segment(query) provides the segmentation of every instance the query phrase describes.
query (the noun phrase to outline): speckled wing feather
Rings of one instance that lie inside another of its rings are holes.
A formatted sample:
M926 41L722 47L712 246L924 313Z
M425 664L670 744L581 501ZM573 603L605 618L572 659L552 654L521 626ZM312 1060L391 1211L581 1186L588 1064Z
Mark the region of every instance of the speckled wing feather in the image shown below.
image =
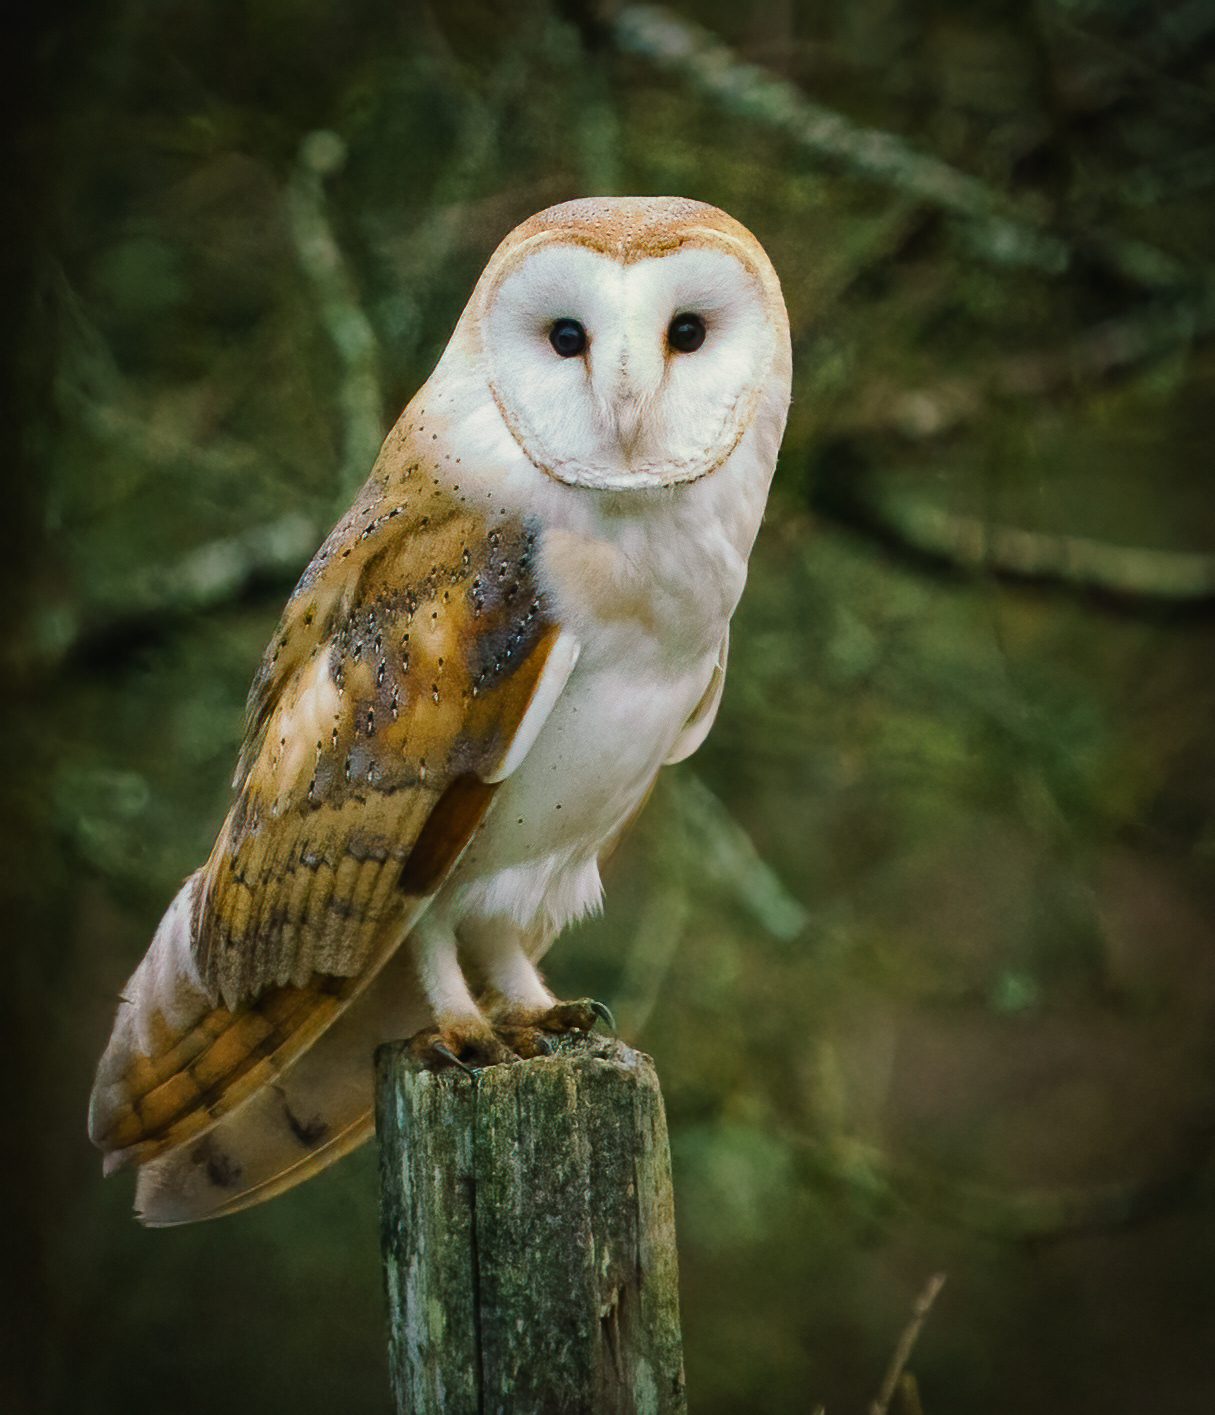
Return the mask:
M374 482L322 548L294 593L251 695L247 737L236 777L237 799L208 863L196 936L204 978L231 1006L271 985L300 984L317 972L349 977L362 969L384 912L401 886L416 896L430 893L489 796L485 780L506 754L555 635L533 577L534 532L499 515L493 524L433 485L413 500ZM407 468L405 482L424 474L424 467Z
M353 508L324 543L294 592L252 690L233 807L191 892L190 942L206 1005L183 1026L181 1010L137 1019L148 1048L125 1047L99 1075L91 1126L94 1140L109 1152L108 1167L147 1160L199 1135L273 1078L324 1031L391 955L463 850L489 807L494 784L559 636L534 577L534 529L489 508L473 508L430 476L426 463L391 454L391 443Z

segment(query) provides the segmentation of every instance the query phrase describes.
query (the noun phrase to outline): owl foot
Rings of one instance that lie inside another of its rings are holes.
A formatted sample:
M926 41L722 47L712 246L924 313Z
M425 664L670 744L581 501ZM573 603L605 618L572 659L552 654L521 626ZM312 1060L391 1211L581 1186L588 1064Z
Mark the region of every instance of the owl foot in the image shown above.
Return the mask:
M554 1048L547 1034L535 1025L527 1024L501 1023L496 1026L496 1034L518 1059L529 1059L553 1054Z
M516 1055L524 1059L551 1054L554 1049L549 1039L552 1035L575 1031L591 1031L598 1021L615 1030L614 1018L606 1005L589 998L568 1002L559 1002L539 1013L500 1015L495 1019L495 1033Z
M410 1054L421 1064L429 1069L439 1069L454 1065L472 1074L490 1065L517 1060L518 1055L487 1026L454 1025L426 1028L409 1039Z
M535 1026L545 1031L557 1033L575 1030L592 1031L597 1022L601 1022L613 1033L616 1028L614 1016L606 1004L589 998L555 1003L550 1009L535 1020Z
M615 1023L611 1011L605 1004L591 999L556 1003L546 1011L526 1016L498 1016L491 1028L483 1024L457 1023L423 1029L408 1040L410 1052L418 1062L430 1070L455 1066L472 1075L491 1065L553 1054L554 1047L550 1038L555 1034L577 1031L591 1031L599 1021L614 1031Z

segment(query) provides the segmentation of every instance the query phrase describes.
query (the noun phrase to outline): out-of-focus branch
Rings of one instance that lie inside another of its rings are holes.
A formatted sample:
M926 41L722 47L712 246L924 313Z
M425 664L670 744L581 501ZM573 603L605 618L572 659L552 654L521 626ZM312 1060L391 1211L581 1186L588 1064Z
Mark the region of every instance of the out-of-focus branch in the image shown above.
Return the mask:
M784 1140L810 1157L813 1164L869 1209L875 1202L886 1209L914 1208L948 1225L1010 1242L1045 1244L1088 1234L1122 1231L1171 1213L1191 1202L1205 1202L1211 1191L1211 1159L1214 1129L1209 1122L1198 1126L1180 1142L1171 1160L1157 1175L1148 1178L1071 1187L1004 1187L956 1177L896 1156L852 1132L840 1100L832 1094L829 1105L815 1113L812 1135L784 1130ZM823 1047L830 1060L834 1049Z
M1145 62L1158 66L1171 64L1191 53L1215 32L1215 14L1208 0L1184 0L1170 7L1161 15L1153 17L1139 57Z
M1107 268L1132 285L1152 289L1192 284L1187 272L1169 256L1141 242L1107 232L1067 237L1049 228L1045 214L1010 199L981 180L916 149L895 134L859 126L841 114L807 98L796 86L744 61L709 32L660 6L630 5L623 8L613 22L612 33L618 48L675 74L725 112L761 123L784 134L817 159L828 161L841 170L907 195L961 221L969 232L976 253L995 263L1024 266L1054 275L1064 272L1078 254Z
M172 426L140 416L118 402L103 402L90 397L77 388L61 387L59 395L60 406L74 415L82 427L104 444L120 447L132 456L154 468L175 463L202 477L225 477L254 473L264 466L266 457L260 449L237 438L213 434L206 443L195 440Z
M1168 160L1145 164L1101 183L1096 189L1100 195L1115 197L1127 206L1145 208L1205 191L1215 185L1215 148L1208 147L1199 150L1184 152Z
M1215 296L1156 306L1095 326L1061 348L1052 348L1006 357L976 375L952 378L924 388L899 390L881 386L832 427L837 434L851 435L894 431L917 440L942 435L981 416L994 401L1050 396L1092 386L1215 335Z
M905 1368L931 1309L946 1280L946 1273L936 1273L930 1277L915 1302L912 1317L901 1334L877 1398L870 1404L870 1415L887 1415L891 1402L900 1386Z
M278 590L293 583L324 533L313 519L295 512L237 535L204 543L171 563L150 568L124 585L120 604L94 606L84 614L65 607L49 609L33 622L29 642L22 646L28 661L17 667L44 671L70 659L76 662L104 659L191 617L237 601L264 587Z
M137 400L118 367L111 350L61 266L56 263L51 266L51 280L64 330L64 352L55 379L55 397L59 412L101 442L155 469L174 462L203 477L246 475L263 468L268 458L264 450L232 437L212 433L204 442L173 421L132 412Z
M905 1371L899 1381L897 1389L899 1415L925 1415L919 1392L918 1383L913 1373Z
M951 569L1073 589L1106 597L1124 607L1215 606L1215 558L1208 554L1117 545L1085 537L1054 534L1006 526L881 491L874 476L850 468L847 475L819 482L812 497L817 513L910 558ZM878 389L832 426L834 436L848 440L894 433L918 440L941 436L981 417L996 402L1028 398L1045 398L1092 386L1215 335L1215 297L1159 305L1091 328L1062 349L1047 349L1005 358L975 376L961 376L919 389Z
M629 950L619 986L617 1010L626 1033L640 1036L652 1013L685 936L693 901L710 890L736 903L761 929L780 942L788 942L803 931L809 914L759 854L749 836L724 803L699 776L686 768L672 774L665 786L670 825L660 837L659 857L650 873L650 889Z
M1126 610L1206 610L1215 605L1215 557L1208 554L1117 545L1091 538L1035 531L992 523L982 517L951 512L938 506L877 493L863 472L819 486L811 499L817 513L907 558L944 569L1075 590Z
M289 226L300 264L315 293L319 317L337 352L343 371L339 400L343 421L342 458L337 499L343 506L371 469L383 438L380 374L377 339L362 306L330 221L325 186L326 179L339 171L346 159L345 144L336 133L321 129L304 138L286 196Z
M681 850L677 849L669 853L664 850L658 864L649 871L647 896L626 955L615 998L615 1010L624 1034L635 1037L642 1036L657 1003L685 936L690 913L690 893Z
M797 937L808 923L808 913L759 854L749 836L720 799L697 774L686 772L677 775L672 795L686 835L689 858L695 861L699 877L731 895L767 933L785 943Z
M212 611L263 589L289 588L321 539L324 528L307 515L293 513L241 533L202 544L170 564L149 567L123 583L120 597L79 610L64 605L48 609L33 623L29 641L20 647L18 670L45 670L68 659L93 660L118 652L196 614ZM287 195L288 221L302 268L314 289L319 319L335 345L344 373L339 395L343 421L342 460L338 498L342 506L371 469L381 441L378 344L363 309L327 215L324 183L344 162L345 148L336 133L312 132L303 142ZM205 475L255 469L262 459L258 450L236 439L221 438L204 445L152 426L113 400L95 398L65 382L60 394L84 426L105 442L122 445L150 464L171 460L187 463Z
M1040 9L1048 28L1082 44L1089 53L1099 55L1107 72L1097 74L1101 107L1111 107L1126 92L1126 79L1133 76L1136 82L1175 101L1211 109L1212 97L1200 84L1178 79L1167 70L1199 49L1215 28L1215 14L1208 0L1189 0L1167 8L1163 14L1143 17L1144 23L1136 31L1133 48L1123 41L1109 39L1069 15L1062 4ZM1090 98L1088 111L1094 106Z
M991 570L1025 580L1064 582L1123 598L1162 600L1174 603L1215 599L1215 558L1206 554L1115 545L1085 537L1049 534L989 523L981 517L957 514L924 504L890 502L887 511L891 521L911 544L942 555L967 570Z

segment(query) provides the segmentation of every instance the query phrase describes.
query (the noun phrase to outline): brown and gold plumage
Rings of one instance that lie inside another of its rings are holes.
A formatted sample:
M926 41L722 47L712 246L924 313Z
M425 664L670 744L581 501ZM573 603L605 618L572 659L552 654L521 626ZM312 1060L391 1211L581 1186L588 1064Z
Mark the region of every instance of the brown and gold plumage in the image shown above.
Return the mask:
M464 849L494 794L494 776L522 720L557 635L534 572L535 530L501 513L489 519L432 478L427 462L412 456L412 428L388 442L357 503L326 540L293 593L252 688L234 802L193 894L191 932L198 970L207 995L220 999L183 1029L160 1018L152 1052L135 1052L93 1111L91 1130L114 1166L147 1161L202 1133L290 1064L374 977Z
M694 752L712 725L722 693L730 617L739 598L782 433L789 395L788 329L776 276L756 240L722 211L680 198L620 198L573 202L536 216L508 236L488 264L437 368L388 436L369 481L294 590L253 686L231 808L205 864L184 883L125 990L94 1088L89 1128L110 1169L138 1165L137 1210L153 1225L216 1217L279 1193L357 1145L371 1131L372 1051L379 1040L410 1036L429 1059L496 1061L544 1049L544 1030L590 1023L586 1005L557 1003L535 966L564 924L599 906L599 864L641 808L661 767Z

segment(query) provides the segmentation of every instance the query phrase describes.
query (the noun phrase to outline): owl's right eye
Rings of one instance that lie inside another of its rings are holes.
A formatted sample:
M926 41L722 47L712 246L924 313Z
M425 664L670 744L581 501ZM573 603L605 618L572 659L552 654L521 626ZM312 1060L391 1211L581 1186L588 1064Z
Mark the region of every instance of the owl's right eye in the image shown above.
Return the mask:
M569 318L562 318L555 321L549 332L549 341L555 351L564 358L576 357L582 353L586 347L587 341L586 331L579 321Z

